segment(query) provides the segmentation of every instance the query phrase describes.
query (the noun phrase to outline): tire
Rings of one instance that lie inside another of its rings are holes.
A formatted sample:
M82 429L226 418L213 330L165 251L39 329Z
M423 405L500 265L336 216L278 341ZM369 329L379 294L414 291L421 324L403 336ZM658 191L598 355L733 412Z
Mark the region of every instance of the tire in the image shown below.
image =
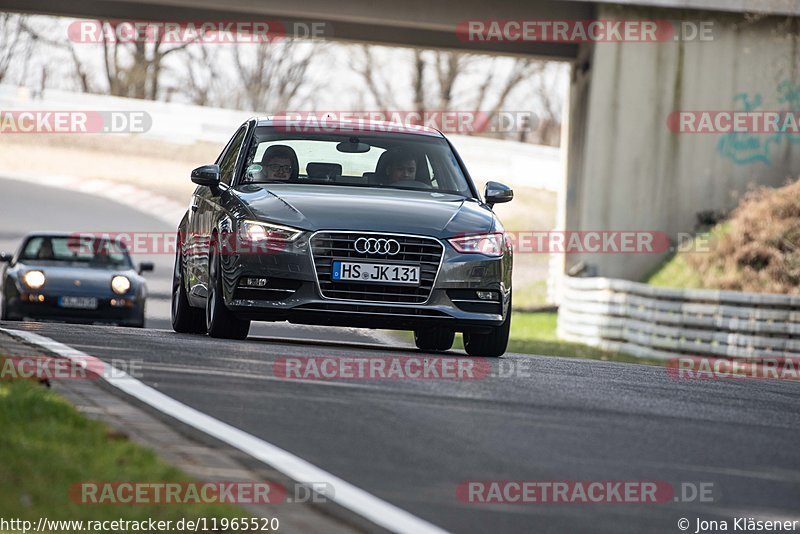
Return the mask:
M455 335L455 331L444 329L424 329L414 331L414 340L418 349L425 351L446 351L452 348Z
M509 339L511 320L511 304L510 301L508 311L505 321L499 326L491 327L491 332L484 334L479 334L467 331L463 333L465 351L471 356L480 357L498 357L503 355L506 351Z
M15 321L16 319L11 318L9 313L8 306L8 297L4 293L0 299L0 320L5 321ZM7 279L6 283L10 282Z
M206 334L206 329L205 317L202 309L194 308L190 306L183 281L182 259L180 249L180 245L178 245L179 250L177 254L173 276L173 286L171 308L171 319L173 330L179 333L189 333Z
M131 327L136 328L144 328L145 326L145 311L144 306L143 304L142 309L142 310L139 317L137 321L130 325Z
M250 326L250 321L237 318L226 306L224 302L220 270L220 261L216 250L212 249L209 260L209 289L205 312L206 328L208 335L215 338L243 340L247 338Z

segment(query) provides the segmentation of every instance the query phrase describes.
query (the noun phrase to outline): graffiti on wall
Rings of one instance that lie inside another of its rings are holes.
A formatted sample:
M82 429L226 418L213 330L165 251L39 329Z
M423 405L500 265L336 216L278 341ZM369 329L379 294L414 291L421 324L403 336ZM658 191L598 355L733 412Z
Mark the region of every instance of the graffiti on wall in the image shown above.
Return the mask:
M771 166L773 153L785 143L800 144L800 135L787 133L764 134L741 132L735 132L722 135L718 143L717 151L724 158L729 159L739 165L750 164L758 162ZM800 110L800 83L784 80L776 86L778 108L788 111L795 111ZM764 109L764 99L761 93L750 94L746 93L740 93L735 96L734 101L743 111L748 112Z

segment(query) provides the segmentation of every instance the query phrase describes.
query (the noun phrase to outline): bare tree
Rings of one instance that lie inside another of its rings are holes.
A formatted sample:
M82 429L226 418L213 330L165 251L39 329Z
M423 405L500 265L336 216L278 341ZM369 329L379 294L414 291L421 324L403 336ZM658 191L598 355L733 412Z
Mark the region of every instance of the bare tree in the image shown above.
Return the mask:
M413 106L416 112L424 112L426 108L425 62L423 56L422 51L417 49L418 50L414 50L414 58L412 70L412 82L414 94L414 101Z
M564 100L557 87L558 78L554 73L544 69L539 75L532 77L530 82L531 98L535 101L538 112L538 123L529 140L533 143L554 146L559 146L561 139L561 131L563 107Z
M359 45L356 49L356 53L351 56L350 68L363 78L368 93L383 112L397 107L395 103L395 94L396 90L391 82L383 76L384 71L382 63L373 47L366 45ZM424 64L420 65L422 56L416 51L416 73L413 78L415 91L415 107L419 109L425 107L424 81L423 74Z
M351 57L351 67L365 82L366 91L381 110L396 109L396 97L410 88L412 99L411 107L416 111L434 110L441 111L470 110L481 113L481 120L489 123L497 118L498 114L505 110L515 92L527 91L543 111L533 137L536 141L557 144L560 127L560 99L551 79L546 73L547 63L527 58L509 58L489 57L450 51L425 51L417 49L408 52L406 56L411 73L402 86L397 83L397 75L389 81L385 76L388 69L392 73L403 72L398 68L386 69L374 47L361 45Z
M122 42L108 35L116 35L120 22L102 20L98 22L103 29L101 43L104 87L90 76L91 70L77 52L76 43L69 40L53 39L46 36L56 34L52 28L35 28L30 24L25 24L25 30L31 34L35 40L59 49L66 50L74 67L74 74L82 91L94 93L106 93L116 96L155 100L160 97L160 82L166 70L164 61L167 56L185 48L193 42L188 42L172 45L164 42L165 32L156 32L152 39Z
M456 81L464 73L465 69L470 62L472 58L465 54L454 52L437 52L433 53L432 63L435 67L437 76L439 97L439 108L442 110L448 110L452 109Z
M155 38L150 42L143 40L122 43L115 39L111 42L107 39L106 32L103 32L103 60L106 80L110 95L153 100L159 99L160 93L160 83L165 70L164 60L167 56L185 48L194 42L191 41L175 45L168 45L164 43L165 32L157 32ZM114 30L115 36L118 23L111 21L100 21L103 25Z
M313 94L313 85L308 76L309 65L321 51L320 43L304 43L293 40L285 40L277 42L267 42L245 48L237 46L233 50L233 66L240 82L238 91L234 91L235 108L269 112L286 111L291 107L299 108L308 103ZM230 106L231 102L227 102L226 108Z
M30 51L31 44L27 37L24 27L25 17L18 15L7 13L0 13L0 83L4 81L8 75L10 66L13 60L20 58L24 61L23 71L25 71Z
M184 49L182 65L184 70L182 94L190 100L193 104L203 106L216 106L221 104L216 98L218 92L219 76L215 76L215 72L219 65L219 47L201 44Z

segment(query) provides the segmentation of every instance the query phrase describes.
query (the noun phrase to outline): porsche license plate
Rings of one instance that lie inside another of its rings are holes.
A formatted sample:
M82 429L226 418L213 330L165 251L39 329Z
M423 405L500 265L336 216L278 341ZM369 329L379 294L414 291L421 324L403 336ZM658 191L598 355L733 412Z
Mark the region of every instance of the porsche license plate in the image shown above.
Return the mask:
M94 297L83 297L63 296L58 299L59 306L63 308L80 309L97 309L98 305L98 299Z

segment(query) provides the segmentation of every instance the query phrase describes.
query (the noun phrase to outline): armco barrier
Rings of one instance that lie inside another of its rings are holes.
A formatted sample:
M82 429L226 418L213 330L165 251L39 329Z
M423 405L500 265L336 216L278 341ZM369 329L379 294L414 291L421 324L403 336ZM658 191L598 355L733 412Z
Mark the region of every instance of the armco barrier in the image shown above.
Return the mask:
M797 357L800 353L800 296L722 291L663 288L617 279L565 277L562 303L559 309L557 333L563 339L587 344L603 349L648 358L666 359L678 356L705 356L757 360L763 358Z

